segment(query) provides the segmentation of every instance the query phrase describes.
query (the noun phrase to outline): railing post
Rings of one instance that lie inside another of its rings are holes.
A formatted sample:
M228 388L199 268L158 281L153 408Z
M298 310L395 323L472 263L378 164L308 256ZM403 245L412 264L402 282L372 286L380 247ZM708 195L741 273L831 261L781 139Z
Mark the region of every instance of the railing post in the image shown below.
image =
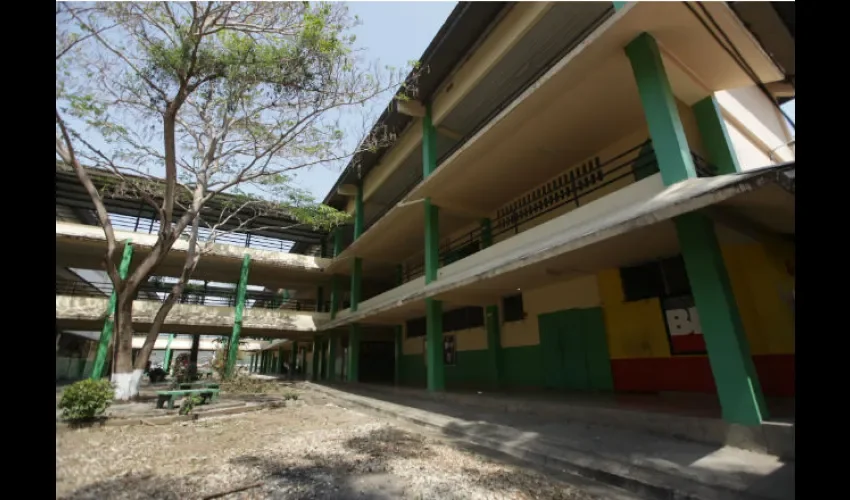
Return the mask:
M107 308L106 317L99 341L98 347L92 372L90 377L93 381L102 378L107 356L108 349L112 336L114 325L114 317L117 299L117 294L113 288ZM127 240L125 244L121 262L119 266L119 275L122 280L126 278L132 258L133 249L131 241ZM128 320L132 321L132 317Z
M227 377L233 376L233 371L238 353L242 322L245 304L245 300L250 263L251 258L249 254L245 254L241 270L240 278L237 289L235 311L234 325L230 342L226 368L225 372Z

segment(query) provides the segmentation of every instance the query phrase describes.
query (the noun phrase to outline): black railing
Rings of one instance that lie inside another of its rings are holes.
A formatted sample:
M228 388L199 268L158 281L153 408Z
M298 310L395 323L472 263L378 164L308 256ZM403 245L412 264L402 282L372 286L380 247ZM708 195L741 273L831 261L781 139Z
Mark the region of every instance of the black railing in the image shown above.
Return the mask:
M236 245L248 248L289 252L294 243L290 241L247 233L224 232L216 235L215 243ZM115 214L110 214L110 219L115 229L152 234L159 231L159 221L155 220ZM209 241L212 236L212 232L205 228L199 228L199 242ZM180 238L188 239L191 230L186 228Z
M561 208L573 204L577 207L581 206L582 199L626 178L633 177L637 179L645 178L659 171L657 160L651 141L645 141L617 155L603 163L596 158L568 171L497 212L497 217L491 221L491 239L494 240L505 233L512 231L518 235L521 226ZM441 267L481 250L482 227L476 227L470 231L442 245L439 258ZM696 172L699 177L708 177L716 175L717 168L692 151ZM424 274L424 262L420 262L405 267L402 274L404 283ZM468 253L463 251L477 243L478 247Z
M316 301L312 299L284 299L280 293L262 290L258 291L247 290L245 305L249 308L282 309L308 312L316 310ZM205 291L197 289L191 284L189 289L185 290L178 301L179 304L190 304L212 306L235 307L237 296L237 290L218 287L207 287ZM63 295L98 297L103 298L112 293L113 288L111 282L103 283L66 280L56 280L56 295ZM141 286L136 299L141 300L164 301L173 286L172 284L147 282ZM328 304L325 310L329 310Z

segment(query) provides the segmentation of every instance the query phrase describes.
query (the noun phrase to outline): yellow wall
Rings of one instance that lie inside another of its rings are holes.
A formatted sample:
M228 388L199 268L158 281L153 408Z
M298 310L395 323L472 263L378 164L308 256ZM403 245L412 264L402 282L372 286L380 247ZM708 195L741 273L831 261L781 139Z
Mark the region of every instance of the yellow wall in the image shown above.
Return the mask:
M739 311L750 345L751 355L794 354L794 322L789 300L793 279L785 272L785 260L793 257L793 249L768 248L760 243L723 244L722 251ZM663 316L658 298L624 303L619 272L616 268L598 273L599 291L603 304L610 355L612 359L635 358L669 357L670 353Z
M600 303L599 291L595 274L530 290L523 290L523 300L526 318L521 321L502 323L500 330L502 347L515 347L539 344L538 315L545 313L568 309L598 307Z

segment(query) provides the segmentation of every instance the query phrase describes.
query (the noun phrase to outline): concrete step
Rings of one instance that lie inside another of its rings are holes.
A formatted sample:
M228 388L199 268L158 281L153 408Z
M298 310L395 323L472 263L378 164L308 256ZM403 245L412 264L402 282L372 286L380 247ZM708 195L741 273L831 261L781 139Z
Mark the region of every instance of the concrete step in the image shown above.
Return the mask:
M794 463L785 463L774 456L728 447L721 447L653 436L644 433L583 423L554 421L545 417L532 417L515 414L508 418L503 414L460 410L437 401L414 401L415 408L404 404L403 398L397 397L393 402L355 394L325 386L310 383L311 388L337 400L344 406L358 407L428 428L490 450L553 469L578 474L628 490L650 498L716 500L788 500L794 498Z

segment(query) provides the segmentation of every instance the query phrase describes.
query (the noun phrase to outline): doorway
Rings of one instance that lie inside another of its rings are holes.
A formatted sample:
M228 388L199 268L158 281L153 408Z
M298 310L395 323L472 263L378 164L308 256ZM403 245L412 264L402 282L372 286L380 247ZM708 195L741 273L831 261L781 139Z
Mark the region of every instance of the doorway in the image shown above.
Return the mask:
M602 308L564 310L538 315L540 343L544 373L544 387L552 389L588 391L586 390L610 391L614 388L605 330Z

